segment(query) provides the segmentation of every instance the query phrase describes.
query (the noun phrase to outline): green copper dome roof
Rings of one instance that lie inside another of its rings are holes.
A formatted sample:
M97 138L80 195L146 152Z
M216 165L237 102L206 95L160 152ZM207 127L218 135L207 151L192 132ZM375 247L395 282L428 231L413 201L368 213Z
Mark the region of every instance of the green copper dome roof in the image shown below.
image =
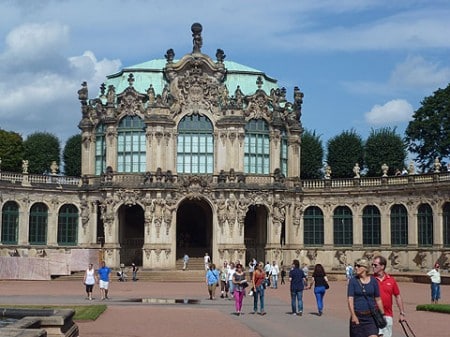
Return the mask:
M116 93L119 94L129 86L128 77L132 73L134 77L134 81L133 86L137 92L145 93L151 84L154 89L156 94L160 94L167 82L164 78L163 70L166 65L166 59L155 59L128 67L124 68L120 72L107 76L106 87L110 85L114 85ZM262 76L263 82L261 89L270 94L271 88L278 88L276 80L268 76L262 71L231 61L223 61L227 72L225 83L231 96L233 96L238 85L245 95L253 95L258 88L256 84L258 76ZM178 60L174 60L176 63Z

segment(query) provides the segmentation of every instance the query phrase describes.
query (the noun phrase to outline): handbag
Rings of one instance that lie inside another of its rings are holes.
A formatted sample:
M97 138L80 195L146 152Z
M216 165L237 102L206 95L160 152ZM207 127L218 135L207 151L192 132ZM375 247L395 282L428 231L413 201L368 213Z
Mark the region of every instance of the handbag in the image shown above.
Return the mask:
M372 308L366 294L365 288L360 279L357 280L362 288L362 291L365 298L369 305L370 311L373 318L378 329L382 329L386 327L387 326L387 322L385 318L381 313L380 311L374 308Z
M382 329L386 327L387 325L386 319L385 318L381 313L380 311L375 309L371 309L371 314L375 322L376 326L380 329Z
M330 287L326 276L324 278L325 284L324 285L326 290L327 288L327 291Z

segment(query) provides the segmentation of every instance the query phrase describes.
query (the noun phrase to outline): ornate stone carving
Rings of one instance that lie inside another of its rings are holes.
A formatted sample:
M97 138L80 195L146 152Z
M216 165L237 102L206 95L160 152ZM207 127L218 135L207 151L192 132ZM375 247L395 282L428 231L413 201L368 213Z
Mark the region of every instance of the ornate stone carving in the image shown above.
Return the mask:
M126 189L122 189L116 192L116 197L117 197L119 201L123 202L124 205L131 206L136 205L137 201L140 197L140 193L138 191Z

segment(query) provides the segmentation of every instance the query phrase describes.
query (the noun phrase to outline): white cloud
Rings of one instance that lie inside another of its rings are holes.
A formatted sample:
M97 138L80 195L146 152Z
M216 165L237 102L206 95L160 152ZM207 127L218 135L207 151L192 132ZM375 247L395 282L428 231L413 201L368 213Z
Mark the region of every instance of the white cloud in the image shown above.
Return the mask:
M401 99L395 99L388 102L383 105L377 105L373 106L369 112L365 113L365 117L366 121L369 125L378 126L388 125L392 123L399 122L403 122L408 121L411 117L413 113L413 109L412 105L405 100Z
M440 66L439 62L434 62L428 61L421 56L409 56L404 62L397 64L390 77L390 84L393 86L402 88L403 87L415 89L419 88L423 88L435 90L440 87L446 87L450 79L450 67Z
M43 23L22 25L14 29L7 35L4 52L0 54L0 112L1 128L17 132L26 135L35 131L44 130L54 133L62 140L78 132L77 126L81 116L80 107L77 97L77 92L82 81L87 81L90 88L98 88L108 74L118 71L121 65L120 60L109 60L105 58L99 61L93 52L87 51L82 55L69 57L65 54L66 45L70 42L70 38L67 27L63 25ZM96 95L95 89L92 96Z

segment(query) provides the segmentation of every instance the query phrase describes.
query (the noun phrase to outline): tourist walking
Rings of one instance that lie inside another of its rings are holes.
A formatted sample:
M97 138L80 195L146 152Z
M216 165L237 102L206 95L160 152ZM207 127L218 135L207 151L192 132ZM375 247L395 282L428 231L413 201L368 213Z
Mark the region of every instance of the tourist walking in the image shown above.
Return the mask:
M254 301L253 302L254 306L253 307L253 314L259 313L261 315L265 315L266 313L264 309L264 297L266 285L265 281L266 277L265 273L263 269L263 262L259 262L256 266L254 271L253 276L252 282L254 290L253 297ZM258 299L260 304L260 310L258 313Z
M183 271L187 269L188 268L189 258L188 254L184 254L183 259Z
M387 261L385 257L381 256L375 256L372 261L372 266L374 274L379 286L381 299L383 303L385 317L387 324L385 328L379 330L379 335L383 335L383 337L391 337L393 329L393 296L394 296L398 307L400 311L400 320L404 320L405 316L404 307L399 288L395 278L385 272Z
M234 295L234 291L233 276L234 274L236 269L235 268L235 263L231 262L230 262L227 275L228 284L230 296L232 299Z
M101 293L101 300L109 299L108 294L109 290L109 286L111 270L108 266L107 268L105 261L101 261L101 268L98 270L99 286Z
M372 310L379 310L382 316L384 314L384 310L380 295L378 283L369 273L369 261L365 258L360 258L355 262L356 275L349 280L347 292L348 298L348 306L350 313L350 337L378 337L378 329L374 319L372 316Z
M95 271L93 267L93 265L91 262L86 270L84 274L83 283L84 283L87 296L86 299L88 300L92 300L93 298L92 296L93 288L98 279L97 278L95 274Z
M346 266L345 273L345 277L346 275L347 282L353 277L354 271L352 266L350 265L352 264L347 264Z
M134 282L137 281L137 273L139 269L135 264L136 263L132 263L132 279Z
M430 277L431 281L431 301L433 304L437 304L439 299L440 299L440 288L441 278L439 269L440 267L439 263L435 263L434 268L426 274Z
M228 274L229 266L227 262L228 261L224 261L222 268L220 272L220 282L221 298L228 298L229 285L227 277L228 277Z
M276 289L277 289L278 285L278 282L279 268L276 262L274 260L271 267L270 274L272 279L272 283L271 288Z
M211 262L211 259L209 255L207 254L209 253L205 253L204 260L205 271L207 271Z
M285 284L286 271L284 265L283 267L282 265L280 274L281 276L281 283L282 285Z
M305 275L302 269L300 269L300 264L299 260L295 259L292 263L292 268L289 273L290 288L291 298L291 304L292 314L295 315L302 316L303 310L303 291L307 285L307 280Z
M248 281L246 280L245 271L244 273L242 264L238 263L237 265L236 263L236 270L233 276L234 292L235 305L236 315L239 315L238 316L242 314L242 307L243 301L245 294L245 290L248 285Z
M206 273L206 283L208 288L209 298L210 300L214 300L215 298L216 287L218 286L219 278L219 272L216 268L215 264L214 263L210 265L209 265L208 269Z
M314 286L314 295L315 295L318 312L318 314L320 317L323 313L324 304L323 300L326 292L326 290L329 286L328 285L328 279L322 264L316 264L312 275L312 279L311 283L309 287L310 288Z

